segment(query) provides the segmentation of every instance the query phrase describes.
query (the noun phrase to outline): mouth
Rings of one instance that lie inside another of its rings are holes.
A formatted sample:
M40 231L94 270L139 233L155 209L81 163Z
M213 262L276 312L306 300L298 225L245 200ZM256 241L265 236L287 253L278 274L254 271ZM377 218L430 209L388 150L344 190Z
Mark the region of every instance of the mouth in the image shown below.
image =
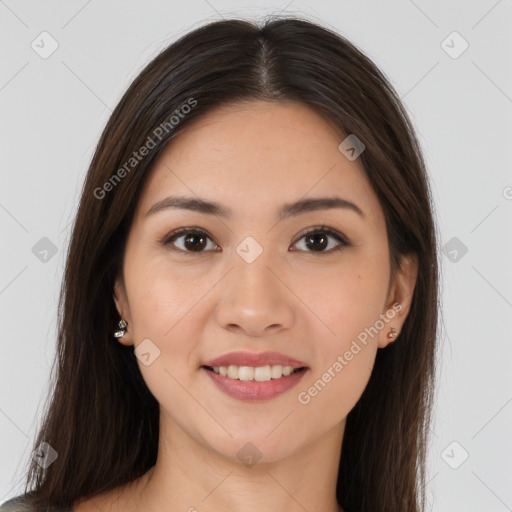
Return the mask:
M224 364L219 366L203 365L199 369L204 372L218 389L226 395L239 401L254 402L260 402L274 398L295 387L308 371L309 367L295 364L294 360L286 359L287 364L267 364L260 366L249 366L244 358L245 365Z
M205 362L200 368L216 386L223 393L238 400L254 402L270 399L286 392L296 385L310 369L304 362L276 352L266 352L256 353L245 351L234 351Z
M221 366L211 366L203 365L202 368L221 376L233 380L248 382L267 382L272 380L281 379L290 375L306 371L309 368L305 366L294 368L289 365L268 365L255 367L251 366L239 366L235 365Z

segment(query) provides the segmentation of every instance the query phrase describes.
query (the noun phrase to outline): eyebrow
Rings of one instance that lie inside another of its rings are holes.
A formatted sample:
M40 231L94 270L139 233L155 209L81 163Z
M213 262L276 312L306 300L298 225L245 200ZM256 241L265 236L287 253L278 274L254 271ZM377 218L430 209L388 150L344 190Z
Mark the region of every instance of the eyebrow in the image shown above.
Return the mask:
M191 197L169 196L153 205L146 213L146 218L164 210L171 209L184 209L210 215L217 215L226 218L231 218L233 214L232 210L218 203L207 201L203 199ZM296 216L303 213L336 208L351 210L364 218L365 216L363 212L357 205L352 202L337 196L333 197L325 197L302 199L295 202L283 205L278 214L281 220L292 216Z

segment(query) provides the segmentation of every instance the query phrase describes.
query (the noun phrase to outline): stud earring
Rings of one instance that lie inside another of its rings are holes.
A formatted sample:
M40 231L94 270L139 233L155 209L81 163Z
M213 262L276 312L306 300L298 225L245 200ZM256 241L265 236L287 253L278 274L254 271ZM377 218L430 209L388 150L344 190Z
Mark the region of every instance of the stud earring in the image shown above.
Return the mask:
M127 322L123 319L121 319L118 323L120 330L114 332L114 337L116 338L120 338L124 336L126 332Z
M395 328L393 326L390 331L389 331L387 335L388 339L392 339L391 340L395 339L398 335L398 334Z

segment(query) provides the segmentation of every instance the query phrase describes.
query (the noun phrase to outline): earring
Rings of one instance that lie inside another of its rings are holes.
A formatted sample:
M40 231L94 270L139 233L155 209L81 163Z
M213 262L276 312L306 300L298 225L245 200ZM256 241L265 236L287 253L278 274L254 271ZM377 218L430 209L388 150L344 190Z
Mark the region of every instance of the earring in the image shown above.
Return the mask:
M123 319L121 319L118 323L120 330L114 332L114 337L116 338L120 338L124 336L126 332L127 322Z
M395 328L393 327L391 327L391 329L388 333L387 337L392 340L398 336L398 334Z

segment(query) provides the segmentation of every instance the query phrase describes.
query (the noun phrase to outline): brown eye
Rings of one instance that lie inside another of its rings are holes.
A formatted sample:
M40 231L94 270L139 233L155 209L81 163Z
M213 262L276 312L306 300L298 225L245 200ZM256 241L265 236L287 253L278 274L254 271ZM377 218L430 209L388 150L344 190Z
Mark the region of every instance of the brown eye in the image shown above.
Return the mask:
M218 246L213 242L211 237L205 231L193 228L182 228L172 233L161 242L164 245L173 245L172 250L177 252L188 253L201 253L216 249ZM296 246L300 241L304 240L303 248L299 248L300 251L321 254L330 253L334 251L350 245L350 243L338 232L326 226L318 226L303 235L294 245Z
M164 245L172 244L176 246L178 251L187 252L205 252L205 250L208 246L208 240L211 240L208 234L203 231L189 229L185 228L177 231L173 233L163 241ZM213 243L211 245L216 246Z
M300 238L299 241L304 239L305 243L304 242L305 249L299 249L308 252L325 253L329 253L335 250L341 249L346 246L350 245L341 234L334 230L326 226L324 227L318 227L311 230ZM333 239L337 241L338 245L330 243L329 239ZM329 250L326 250L327 246Z
M187 249L195 251L204 249L206 245L206 237L203 235L192 233L185 236L183 244Z
M315 234L310 234L305 237L306 245L309 248L317 250L322 250L326 248L328 244L328 237L323 233L313 233Z

